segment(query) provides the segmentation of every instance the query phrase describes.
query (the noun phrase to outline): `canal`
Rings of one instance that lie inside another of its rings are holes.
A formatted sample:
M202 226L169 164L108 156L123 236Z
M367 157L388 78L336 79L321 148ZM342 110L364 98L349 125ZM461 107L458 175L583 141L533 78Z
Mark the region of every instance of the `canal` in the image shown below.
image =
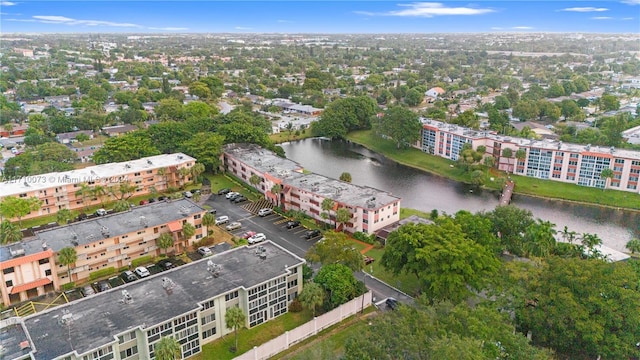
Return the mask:
M389 192L402 198L402 207L416 209L426 212L436 209L441 213L452 214L460 210L467 210L472 212L489 211L495 208L499 201L499 193L485 190L479 190L469 186L396 163L359 145L345 141L319 139L315 138L282 144L288 158L299 163L307 170L330 177L337 178L344 172L350 172L354 184L365 185ZM556 230L561 232L565 225L569 230L579 233L594 233L603 239L604 245L619 251L625 251L625 245L628 240L640 237L640 213L636 212L576 204L554 200L549 200L515 194L511 204L531 211L535 217L550 221L556 225Z

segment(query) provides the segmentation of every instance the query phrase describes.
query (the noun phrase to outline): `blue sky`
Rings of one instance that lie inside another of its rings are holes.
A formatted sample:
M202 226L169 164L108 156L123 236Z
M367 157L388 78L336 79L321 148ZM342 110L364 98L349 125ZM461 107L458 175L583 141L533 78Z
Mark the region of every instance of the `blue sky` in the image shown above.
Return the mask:
M640 33L640 0L600 1L454 1L432 2L390 1L133 1L122 0L101 1L0 1L0 33L27 32L113 32L136 33L164 32L263 33L425 33L448 32L547 32Z

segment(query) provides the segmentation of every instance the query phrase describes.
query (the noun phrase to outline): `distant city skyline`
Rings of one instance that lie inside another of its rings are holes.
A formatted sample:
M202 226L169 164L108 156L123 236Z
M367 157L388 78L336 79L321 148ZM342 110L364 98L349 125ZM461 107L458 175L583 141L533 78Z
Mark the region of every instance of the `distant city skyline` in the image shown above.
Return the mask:
M81 33L85 32L104 33L375 33L532 32L640 33L640 0L604 1L472 1L421 2L399 1L158 1L84 1L0 1L0 33Z

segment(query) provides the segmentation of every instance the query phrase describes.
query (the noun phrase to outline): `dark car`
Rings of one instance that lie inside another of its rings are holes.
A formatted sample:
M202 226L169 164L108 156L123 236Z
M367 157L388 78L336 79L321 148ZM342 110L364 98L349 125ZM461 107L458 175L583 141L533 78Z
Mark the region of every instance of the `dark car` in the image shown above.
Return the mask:
M156 199L154 198L149 198L148 201L148 203L152 203L156 202Z
M98 291L99 292L103 292L108 290L111 289L111 286L108 281L104 280L100 280L95 286Z
M158 199L158 201L162 201L166 200L166 196L159 196Z
M217 213L217 209L211 209L207 211L209 212L208 213L212 214L216 214Z
M231 200L235 203L240 203L248 200L247 198L241 195L236 197Z
M167 270L171 269L175 267L174 264L167 260L162 260L157 263L157 265L163 270Z
M310 230L305 233L305 238L307 239L311 239L313 238L321 235L321 231L317 229L313 229L315 230Z
M220 189L217 193L219 195L225 195L230 192L231 192L231 189L227 188L222 188L224 189Z
M128 271L124 271L121 275L121 278L127 283L135 281L138 279L135 274L131 271L127 270Z
M296 227L300 226L300 221L294 220L287 222L286 227L288 229L292 229Z
M391 309L391 310L395 310L399 307L399 303L398 302L395 298L389 297L388 299L387 297L386 303L387 307Z

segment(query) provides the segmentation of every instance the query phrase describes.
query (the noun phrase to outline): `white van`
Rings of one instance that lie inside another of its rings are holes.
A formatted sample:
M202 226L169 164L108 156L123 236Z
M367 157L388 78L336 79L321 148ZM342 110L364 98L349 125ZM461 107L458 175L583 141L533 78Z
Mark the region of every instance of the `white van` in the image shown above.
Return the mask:
M229 217L227 216L219 216L221 217L217 217L215 221L215 225L221 225L227 223L229 221Z

